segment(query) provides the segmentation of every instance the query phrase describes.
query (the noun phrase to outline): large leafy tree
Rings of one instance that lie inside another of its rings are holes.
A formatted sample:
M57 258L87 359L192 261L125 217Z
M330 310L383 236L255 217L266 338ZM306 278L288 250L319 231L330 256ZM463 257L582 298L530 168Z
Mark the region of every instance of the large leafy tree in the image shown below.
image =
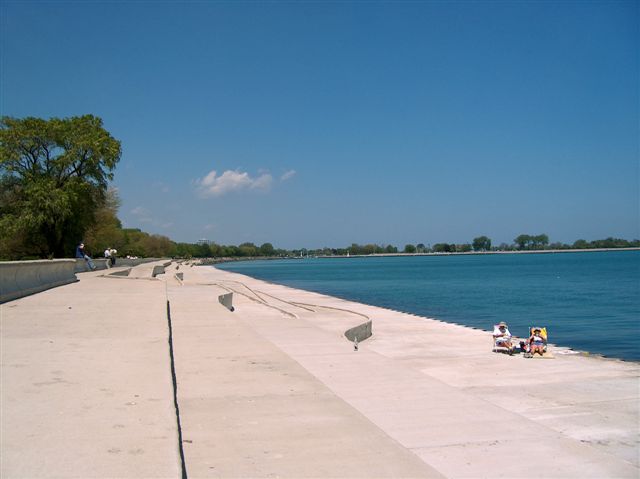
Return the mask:
M103 128L102 120L92 115L85 115L80 117L43 119L30 117L22 118L3 117L0 121L0 241L3 245L0 254L4 258L41 257L51 256L62 257L71 255L75 244L82 239L85 232L95 221L96 212L105 203L108 181L113 178L113 170L121 156L121 144Z

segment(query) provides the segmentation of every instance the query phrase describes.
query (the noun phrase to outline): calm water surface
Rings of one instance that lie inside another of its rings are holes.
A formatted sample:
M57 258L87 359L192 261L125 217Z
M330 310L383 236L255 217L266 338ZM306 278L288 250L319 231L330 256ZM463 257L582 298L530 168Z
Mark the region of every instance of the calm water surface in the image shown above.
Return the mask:
M524 336L532 325L548 326L550 342L576 349L629 360L640 360L640 250L606 252L541 254L515 254L448 256L386 257L254 261L227 263L217 267L268 281L294 287L488 330L499 321L507 321L513 334Z

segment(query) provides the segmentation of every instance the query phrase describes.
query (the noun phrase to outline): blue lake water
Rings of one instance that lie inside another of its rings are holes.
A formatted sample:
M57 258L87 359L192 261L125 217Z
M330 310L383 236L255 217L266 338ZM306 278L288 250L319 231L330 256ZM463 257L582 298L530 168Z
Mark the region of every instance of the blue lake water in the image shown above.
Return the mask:
M489 255L329 258L235 262L216 266L267 281L356 301L488 330L499 321L507 321L512 334L526 337L529 326L538 325L548 327L550 342L580 350L628 360L640 361L640 251L597 252L542 254L503 254Z

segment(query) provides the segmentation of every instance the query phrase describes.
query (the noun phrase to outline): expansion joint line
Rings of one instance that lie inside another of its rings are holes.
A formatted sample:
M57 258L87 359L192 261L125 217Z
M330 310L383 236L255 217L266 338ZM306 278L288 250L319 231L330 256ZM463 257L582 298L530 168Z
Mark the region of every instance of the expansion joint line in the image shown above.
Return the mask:
M172 324L170 306L169 300L167 298L167 316L169 333L169 337L168 341L169 345L170 361L173 390L174 408L175 406L178 436L178 446L181 464L181 479L187 479L187 472L183 446L182 430L181 425L177 389L177 379L175 365L175 361L173 345Z

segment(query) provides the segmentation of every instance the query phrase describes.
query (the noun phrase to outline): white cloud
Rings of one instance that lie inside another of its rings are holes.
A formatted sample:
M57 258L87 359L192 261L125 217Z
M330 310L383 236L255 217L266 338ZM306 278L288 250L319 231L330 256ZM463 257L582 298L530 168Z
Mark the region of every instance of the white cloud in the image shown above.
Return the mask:
M199 194L204 197L219 196L232 192L246 190L256 190L267 191L270 189L273 179L270 174L264 173L257 177L253 178L246 172L241 172L238 170L228 170L218 176L216 171L212 170L204 178L200 178L195 181Z
M296 173L296 171L292 169L284 173L281 177L281 181L286 181L292 178Z

